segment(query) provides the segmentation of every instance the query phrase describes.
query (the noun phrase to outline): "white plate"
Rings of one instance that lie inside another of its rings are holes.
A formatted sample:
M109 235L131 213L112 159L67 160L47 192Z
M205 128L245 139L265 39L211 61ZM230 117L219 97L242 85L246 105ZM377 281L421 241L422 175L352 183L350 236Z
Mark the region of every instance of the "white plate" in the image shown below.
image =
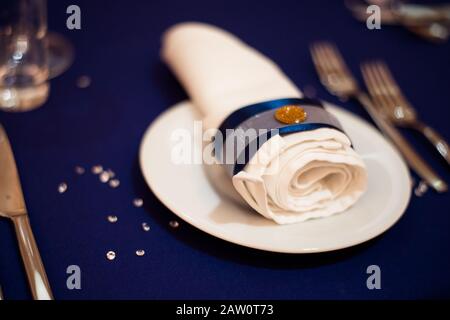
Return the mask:
M171 160L172 149L176 141L171 139L173 131L180 128L193 132L193 121L198 118L190 102L183 102L170 108L156 119L144 135L140 150L140 163L143 174L149 186L162 203L182 219L203 231L222 239L244 246L268 251L288 253L306 253L330 251L353 246L369 240L384 232L398 221L404 212L409 202L411 190L409 171L397 152L375 128L362 119L338 107L328 106L326 108L339 119L357 151L363 158L367 166L369 181L368 189L364 196L352 207L347 211L328 218L312 220L303 223L287 225L279 225L264 218L250 209L240 205L217 192L208 179L201 165L197 164L185 165L174 164Z

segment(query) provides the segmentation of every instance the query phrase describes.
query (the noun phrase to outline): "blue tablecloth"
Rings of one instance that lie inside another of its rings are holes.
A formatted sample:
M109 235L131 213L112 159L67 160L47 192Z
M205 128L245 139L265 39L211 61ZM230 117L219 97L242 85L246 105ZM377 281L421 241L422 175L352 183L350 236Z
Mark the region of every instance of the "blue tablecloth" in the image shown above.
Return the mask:
M71 69L51 82L51 97L43 108L23 114L0 113L0 121L7 130L15 153L33 228L56 299L188 299L193 298L232 299L354 299L429 298L450 297L450 197L429 192L422 198L413 197L406 213L394 227L376 239L354 248L325 254L305 255L287 255L268 253L240 247L212 237L182 222L176 231L167 224L176 217L158 201L145 184L138 163L138 151L142 135L152 120L173 104L186 98L186 94L159 57L161 33L176 22L195 20L215 24L232 32L277 62L300 88L314 88L320 98L339 104L319 83L308 52L308 44L319 39L332 40L338 45L353 71L359 75L358 65L363 59L378 58L386 60L408 97L418 109L422 118L449 138L450 92L450 44L434 45L421 40L399 27L387 27L371 31L354 19L340 1L239 1L175 0L153 1L49 1L49 26L72 41L76 49L76 59ZM7 299L31 298L12 227L6 219L0 219L0 281ZM90 173L80 177L72 170L77 164L89 169L95 163L115 170L121 182L120 188L112 189L102 184ZM408 132L408 136L445 179L450 182L449 169L420 136ZM66 29L66 8L71 4L80 5L82 15L82 30ZM366 268L373 264L381 266L382 290L368 290ZM81 267L81 290L68 290L66 269L70 264ZM87 89L77 88L76 81L80 75L90 75L93 84ZM344 108L369 119L355 102L340 103ZM56 190L61 181L68 182L68 191L61 195ZM104 258L107 250L116 250L117 258L112 262ZM146 204L141 208L134 207L131 200L141 196ZM110 224L105 219L110 213L119 216L118 224ZM140 224L145 221L151 225L151 232L142 232ZM136 257L135 249L145 249L145 257Z

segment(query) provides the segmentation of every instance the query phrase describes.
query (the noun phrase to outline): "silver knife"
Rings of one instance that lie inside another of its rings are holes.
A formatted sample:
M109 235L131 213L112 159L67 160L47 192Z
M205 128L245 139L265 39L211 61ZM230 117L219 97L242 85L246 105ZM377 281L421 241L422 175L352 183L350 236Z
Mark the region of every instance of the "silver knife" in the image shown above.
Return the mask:
M397 6L393 8L394 12L398 15L399 18L404 20L407 24L423 24L436 22L440 22L446 24L450 22L450 5L430 6L410 4L400 2Z
M417 35L427 40L437 43L442 43L447 41L450 35L449 25L450 21L450 6L425 6L409 4L394 0L384 1L381 7L381 23L388 25L402 25L407 29ZM358 0L346 0L345 4L352 12L355 18L365 23L369 15L367 9L370 4L380 4L374 0L368 0L364 1Z
M14 225L22 258L24 263L33 298L37 300L53 300L53 296L50 287L40 255L32 232L28 216L17 169L12 150L6 132L0 124L0 216L11 219Z
M382 24L390 25L403 24L411 26L423 26L424 24L439 23L447 26L450 22L450 5L422 5L405 3L402 1L392 0L384 1L384 4L380 5L378 0L346 0L345 4L358 20L365 22L370 14L366 11L369 5L377 5L380 7L381 19Z

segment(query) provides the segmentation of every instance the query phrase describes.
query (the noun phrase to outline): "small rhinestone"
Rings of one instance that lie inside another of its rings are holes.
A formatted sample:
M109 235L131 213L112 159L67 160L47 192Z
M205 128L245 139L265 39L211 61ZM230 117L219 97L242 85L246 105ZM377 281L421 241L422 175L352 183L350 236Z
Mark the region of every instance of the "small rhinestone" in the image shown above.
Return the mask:
M114 215L109 215L107 218L110 223L116 223L118 221L118 217Z
M150 225L149 227L148 223L144 222L142 224L142 229L146 232L150 231Z
M113 179L109 181L109 186L113 188L117 188L120 184L120 181L117 179Z
M428 190L428 184L424 181L420 181L420 182L416 188L414 190L414 194L418 197L422 197Z
M64 183L60 183L58 186L58 192L61 194L66 192L68 187L66 183L62 182Z
M133 201L133 205L136 207L142 207L143 205L143 200L140 198L135 198Z
M99 178L102 183L106 183L108 182L110 178L109 175L107 171L103 171L99 176Z
M106 255L106 257L107 259L112 261L113 260L116 258L116 253L113 251L108 251Z
M140 257L144 256L145 255L145 251L141 249L140 250L136 250L136 255Z
M78 88L82 88L83 89L89 87L91 83L91 78L89 76L83 75L78 78L76 83Z
M92 170L92 173L97 175L103 172L103 167L100 165L95 165L94 167L93 165L91 172Z
M79 175L83 175L85 173L85 169L84 168L80 166L76 166L75 169L75 173Z
M107 172L108 173L110 178L114 178L116 176L115 172L110 169L108 169Z
M174 220L169 222L169 226L173 228L177 228L179 227L179 223L176 221Z

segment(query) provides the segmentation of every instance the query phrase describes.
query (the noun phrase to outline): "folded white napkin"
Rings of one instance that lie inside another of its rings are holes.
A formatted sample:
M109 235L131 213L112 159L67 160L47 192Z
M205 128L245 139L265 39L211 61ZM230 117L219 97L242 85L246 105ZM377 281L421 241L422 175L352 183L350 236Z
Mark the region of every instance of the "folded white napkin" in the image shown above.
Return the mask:
M308 219L328 216L345 210L356 202L366 189L367 179L364 163L353 149L347 136L338 130L326 128L316 130L294 133L282 137L277 135L264 144L246 167L232 178L235 189L249 205L262 215L280 224L300 222ZM163 37L162 56L185 88L194 104L204 116L206 128L218 128L225 118L234 111L245 106L273 99L302 97L301 93L273 62L232 35L216 27L199 23L183 23L170 28Z

